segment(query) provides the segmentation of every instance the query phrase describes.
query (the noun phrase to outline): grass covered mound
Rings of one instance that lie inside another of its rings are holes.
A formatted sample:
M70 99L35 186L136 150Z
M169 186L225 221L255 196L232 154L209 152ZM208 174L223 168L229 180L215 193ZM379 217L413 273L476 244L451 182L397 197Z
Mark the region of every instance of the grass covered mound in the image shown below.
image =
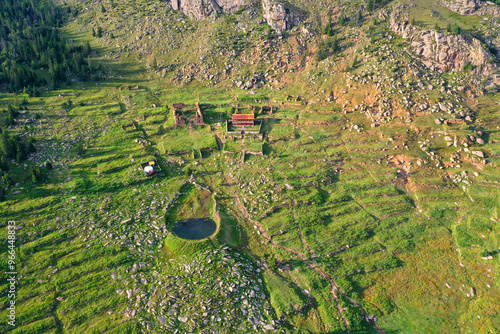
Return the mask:
M211 193L209 191L191 183L185 183L181 188L177 196L178 196L176 200L172 201L170 205L167 209L167 213L165 219L168 226L172 227L179 221L195 218L210 218L215 216L215 203Z

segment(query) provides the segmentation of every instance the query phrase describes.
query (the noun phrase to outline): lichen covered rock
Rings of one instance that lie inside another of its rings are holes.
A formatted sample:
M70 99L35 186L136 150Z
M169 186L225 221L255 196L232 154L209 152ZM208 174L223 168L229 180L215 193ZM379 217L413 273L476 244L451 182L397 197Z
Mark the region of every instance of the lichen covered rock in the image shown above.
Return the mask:
M395 5L391 11L389 25L391 30L406 39L410 40L411 50L416 54L422 57L422 62L430 69L443 72L462 71L467 64L473 65L472 77L477 79L476 82L483 82L485 88L489 90L496 90L500 84L499 65L493 61L493 57L489 51L485 49L480 41L472 36L467 34L455 34L439 32L429 29L424 29L410 24L408 6L402 5Z
M288 9L283 2L272 0L263 0L262 4L263 4L264 17L266 21L271 27L274 30L279 33L289 30L294 26L301 23L301 19L298 14L292 10Z
M210 19L216 20L221 13L229 14L235 11L241 6L245 4L246 0L171 0L171 5L174 10L180 10L193 19L197 20Z
M479 1L477 0L443 0L439 2L443 6L448 8L454 12L458 13L462 15L468 15L473 14L480 5Z

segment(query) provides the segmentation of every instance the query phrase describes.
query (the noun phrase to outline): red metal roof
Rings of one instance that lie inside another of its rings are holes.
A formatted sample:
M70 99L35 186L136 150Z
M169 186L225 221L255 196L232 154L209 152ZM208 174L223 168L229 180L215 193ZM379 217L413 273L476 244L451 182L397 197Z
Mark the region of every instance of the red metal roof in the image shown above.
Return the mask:
M233 120L254 120L254 114L233 114L232 117Z

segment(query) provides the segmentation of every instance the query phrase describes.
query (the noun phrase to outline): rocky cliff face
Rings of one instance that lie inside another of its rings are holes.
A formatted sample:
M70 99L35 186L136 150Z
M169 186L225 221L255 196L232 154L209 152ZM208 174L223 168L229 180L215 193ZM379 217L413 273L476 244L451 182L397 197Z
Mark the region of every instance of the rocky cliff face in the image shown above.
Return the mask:
M234 12L241 6L245 4L246 0L171 0L171 5L174 10L180 10L190 17L196 20L211 19L216 19L220 13L224 13L228 14Z
M405 38L410 40L411 44L411 48L414 53L422 57L423 63L430 69L445 72L463 70L465 65L469 63L475 66L472 75L476 78L478 82L484 82L487 89L496 89L500 84L500 68L497 63L493 62L492 55L483 47L481 42L475 38L469 35L443 33L432 30L420 28L409 24L409 11L406 5L394 6L390 18L389 26L391 30Z
M500 21L498 20L500 17L500 6L494 4L489 2L481 3L481 6L474 14L482 17L483 22L487 22L491 28L499 30L500 28ZM497 34L485 35L485 43L489 46L494 46L497 50L496 55L500 60L500 35Z
M263 4L264 17L266 21L273 29L279 33L286 31L292 28L292 27L301 23L301 19L298 14L286 8L284 3L278 1L272 0L263 0L262 4Z
M220 13L229 14L234 12L241 6L246 4L248 0L170 0L171 5L174 10L180 10L193 19L198 20L209 19L216 20ZM276 0L262 0L263 14L266 21L276 32L281 33L290 29L294 26L300 24L302 20L296 12L287 8L284 3Z
M462 15L466 15L473 14L480 5L479 0L443 0L439 3L453 11Z

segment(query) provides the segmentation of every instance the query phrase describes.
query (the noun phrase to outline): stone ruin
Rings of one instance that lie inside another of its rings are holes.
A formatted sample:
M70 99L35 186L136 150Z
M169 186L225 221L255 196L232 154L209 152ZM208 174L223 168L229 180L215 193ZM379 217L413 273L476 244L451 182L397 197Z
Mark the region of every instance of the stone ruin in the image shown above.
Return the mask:
M245 107L247 108L242 108L238 105L236 105L235 114L243 113L242 114L248 113L252 113L256 115L262 115L267 114L272 115L275 108L271 105L263 105L259 107L249 104Z
M268 113L270 115L274 114L273 113L273 106L271 105L263 105L265 106L261 106L259 113L259 115L262 115Z
M172 114L173 112L175 126L178 127L185 126L189 124L196 125L205 125L200 107L198 103L194 105L186 105L183 103L174 103L172 107ZM192 115L189 114L194 112L194 114Z

